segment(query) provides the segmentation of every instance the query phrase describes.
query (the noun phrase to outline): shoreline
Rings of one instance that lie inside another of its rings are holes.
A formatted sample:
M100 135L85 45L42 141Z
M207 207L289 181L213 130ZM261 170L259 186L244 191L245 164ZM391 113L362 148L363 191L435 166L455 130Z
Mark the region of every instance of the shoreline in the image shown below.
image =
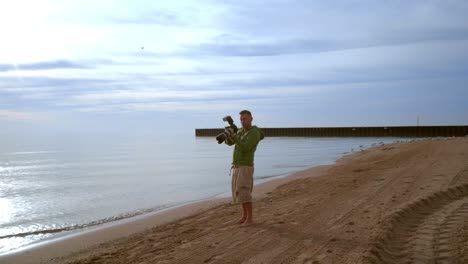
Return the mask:
M71 233L62 235L58 234L57 237L48 239L1 254L0 253L0 263L37 263L37 258L42 262L57 258L103 243L131 235L136 233L143 232L147 229L174 221L178 219L192 215L225 202L226 198L208 198L200 201L191 202L150 213L136 216L87 228L83 230L71 231Z
M175 207L177 207L181 204L191 203L198 200L202 200L211 199L211 197L230 197L229 191L227 192L220 192L212 194L208 193L205 197L201 196L203 198L190 201L184 201L176 203L168 204L168 206L162 205L159 209L151 208L143 208L138 210L125 212L118 214L107 216L88 222L73 225L65 226L60 225L56 228L50 227L36 231L24 232L15 232L15 234L7 235L6 237L11 236L12 240L6 240L5 249L10 249L0 253L0 259L4 255L6 255L21 251L23 249L28 249L46 242L55 240L60 237L74 236L74 233L86 232L91 229L94 230L94 227L104 226L108 224L108 223L119 222L127 218L137 219L134 217L141 215L140 211L144 211L143 215L150 215L154 212L158 212ZM338 159L344 155L348 154L349 148L353 154L353 149L350 147L345 147L338 151L331 156L326 158L326 161L321 160L317 162L311 160L309 164L305 163L299 168L292 167L284 170L280 169L281 173L275 174L276 171L269 171L267 176L255 177L255 182L259 184L273 180L286 177L297 172L308 168L322 164L332 165ZM402 140L399 138L389 139L389 143L396 140ZM373 142L377 145L378 140L374 139ZM11 249L10 248L21 245L19 248ZM16 239L25 241L20 241L16 245ZM12 241L12 244L9 245L7 241ZM370 143L365 146L370 148ZM223 186L227 187L224 183Z
M7 264L10 263L21 263L28 264L37 263L37 258L42 262L48 262L86 249L104 243L114 240L124 238L130 235L140 233L152 228L162 225L212 209L223 204L230 204L231 198L227 197L228 193L222 193L195 201L191 201L149 213L135 216L86 228L82 230L64 231L68 234L58 234L54 237L37 242L31 244L11 251L0 254L0 262ZM339 160L348 155L356 154L357 153L345 154L332 164L314 166L301 171L293 172L288 175L273 178L255 185L253 191L254 199L259 199L264 197L277 187L289 181L303 177L305 172L312 173L317 175L327 168L334 165Z

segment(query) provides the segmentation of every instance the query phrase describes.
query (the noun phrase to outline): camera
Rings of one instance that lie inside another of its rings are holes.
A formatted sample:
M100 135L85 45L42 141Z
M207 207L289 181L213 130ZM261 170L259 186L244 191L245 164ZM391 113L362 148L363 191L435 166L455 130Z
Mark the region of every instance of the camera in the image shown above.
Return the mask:
M225 127L225 131L216 136L216 140L218 141L218 145L222 143L229 137L233 134L237 133L238 129L233 120L231 117L232 116L227 116L223 118L223 121L230 123L228 124L230 125Z

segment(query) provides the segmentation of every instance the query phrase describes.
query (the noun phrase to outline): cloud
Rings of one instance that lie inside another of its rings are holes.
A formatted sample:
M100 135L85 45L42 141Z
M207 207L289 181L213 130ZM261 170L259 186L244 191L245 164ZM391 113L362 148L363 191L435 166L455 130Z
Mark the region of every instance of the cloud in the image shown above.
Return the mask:
M64 45L59 55L15 65L0 62L0 106L19 112L32 109L40 111L61 110L113 113L152 112L201 112L222 111L246 104L273 112L289 111L299 120L305 112L325 112L337 117L340 111L361 113L368 109L388 115L392 105L402 108L412 105L411 100L402 103L398 99L398 92L403 98L407 89L420 92L423 86L436 91L451 86L461 88L468 72L468 16L468 5L462 1L415 1L409 2L337 1L333 3L312 1L241 1L154 2L148 1L138 2L116 1L110 9L106 4L90 1L78 2L62 15L65 22L72 20L75 29L88 41ZM362 102L358 110L345 100L343 93ZM385 88L399 91L381 100L373 91L386 95ZM435 99L423 93L421 108ZM444 102L458 102L458 96L447 94ZM67 23L56 20L64 31L70 28ZM44 38L43 43L45 47L58 42ZM329 111L329 105L344 105L349 108L336 107ZM373 93L373 100L366 100L366 93ZM88 14L91 7L97 12ZM30 58L28 53L21 58ZM21 39L20 43L30 43Z
M291 41L286 41L258 43L254 43L250 44L246 43L211 43L203 44L193 47L187 47L186 50L193 54L198 55L225 56L243 56L247 57L254 56L275 56L287 54L302 53L320 52L344 49L345 46L325 40L289 40Z
M416 1L410 3L396 2L383 4L369 1L339 1L333 4L307 1L273 1L263 2L241 1L224 1L224 12L220 12L216 18L219 24L214 28L221 28L221 33L207 41L194 45L182 46L182 54L187 55L236 56L275 56L284 54L303 53L312 53L397 45L426 42L458 40L468 40L468 20L465 14L468 10L468 6L462 1L453 1L446 3L431 1L420 2Z
M56 60L52 61L48 61L32 63L10 64L0 64L0 72L24 70L30 71L43 70L70 69L87 69L94 68L94 66L75 62L66 60Z
M135 15L131 16L125 16L111 17L109 20L112 22L119 24L132 24L149 25L153 24L158 25L162 25L174 27L175 26L183 26L189 24L186 17L185 18L174 11L150 10L152 11L146 11L139 13L136 17Z
M243 56L247 57L254 56L274 56L301 53L315 53L368 48L394 46L425 42L455 40L468 40L468 28L456 29L440 31L416 32L406 32L397 36L390 34L375 39L347 40L313 39L296 39L254 43L238 42L240 43L225 43L219 42L202 44L185 48L186 53L182 52L182 54L221 56Z
M0 110L0 121L33 121L37 122L38 121L42 122L51 120L50 119L50 115L48 113L42 112L20 111L4 110Z

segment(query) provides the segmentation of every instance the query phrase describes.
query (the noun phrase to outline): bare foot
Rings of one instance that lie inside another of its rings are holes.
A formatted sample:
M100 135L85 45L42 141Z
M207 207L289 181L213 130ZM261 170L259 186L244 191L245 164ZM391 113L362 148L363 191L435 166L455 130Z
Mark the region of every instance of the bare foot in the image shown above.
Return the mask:
M252 219L247 219L243 222L242 226L249 226L254 224L254 223Z
M244 218L243 216L238 222L238 224L243 224L246 220L245 216Z

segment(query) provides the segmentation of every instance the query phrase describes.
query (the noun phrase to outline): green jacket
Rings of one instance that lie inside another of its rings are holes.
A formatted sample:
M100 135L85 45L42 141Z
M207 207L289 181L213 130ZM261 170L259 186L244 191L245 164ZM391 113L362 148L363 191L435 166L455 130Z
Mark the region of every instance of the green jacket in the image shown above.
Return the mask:
M237 133L231 138L226 139L225 143L230 146L235 145L233 156L233 160L232 164L235 166L254 166L254 154L256 150L258 143L264 138L264 134L257 126L253 126L248 129L243 128L239 129Z

